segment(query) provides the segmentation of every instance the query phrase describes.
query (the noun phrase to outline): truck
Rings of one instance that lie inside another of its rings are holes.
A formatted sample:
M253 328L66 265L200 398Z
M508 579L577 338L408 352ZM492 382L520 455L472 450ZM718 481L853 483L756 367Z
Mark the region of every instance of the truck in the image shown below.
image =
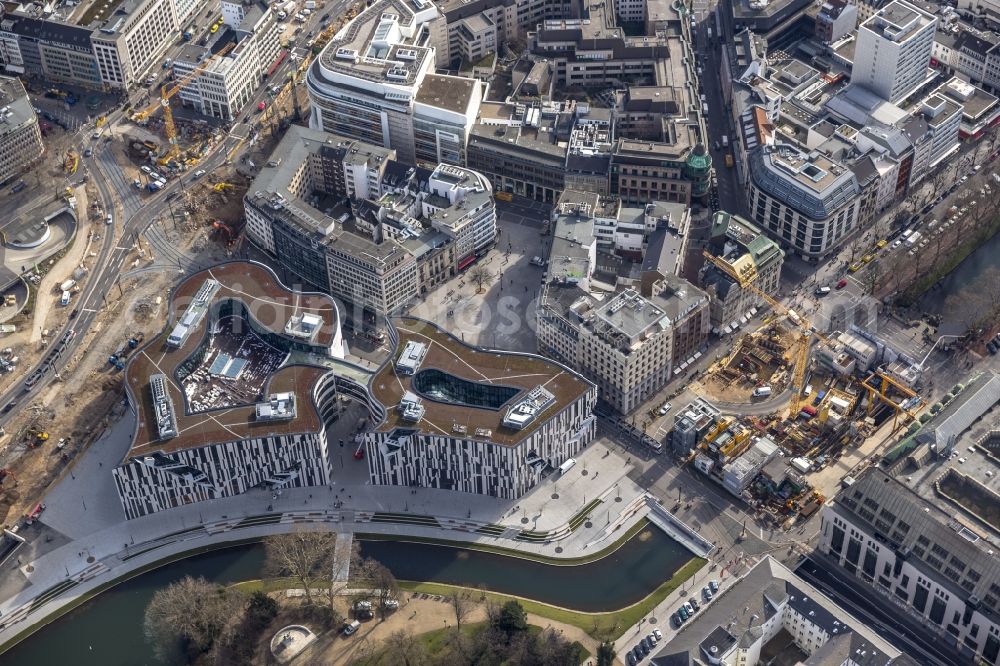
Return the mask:
M69 290L64 290L61 295L60 304L63 306L67 306L70 302L72 294Z
M76 283L75 279L68 279L59 285L60 291L67 291L72 290Z
M728 136L724 134L721 138L723 148L728 148L729 144Z
M318 3L313 0L307 0L304 4L304 9L314 10L317 8L317 4Z
M154 181L147 184L147 190L150 192L155 192L161 190L162 186L159 181Z
M913 233L906 238L905 243L907 247L911 247L915 246L919 242L922 237L922 233L918 231Z
M296 10L296 2L293 0L289 0L282 5L281 6L281 10L285 11L289 15L293 14Z

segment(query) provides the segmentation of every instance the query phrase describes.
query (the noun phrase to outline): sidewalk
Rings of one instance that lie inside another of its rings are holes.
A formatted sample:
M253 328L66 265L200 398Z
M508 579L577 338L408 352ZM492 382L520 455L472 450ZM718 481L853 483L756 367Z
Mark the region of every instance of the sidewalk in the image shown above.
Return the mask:
M70 490L53 490L53 498L66 514L71 513L70 504L81 501L80 525L73 525L68 514L52 521L76 539L21 565L18 570L30 585L0 603L0 643L64 606L78 600L111 581L163 559L198 549L302 529L321 529L320 525L339 533L367 533L440 539L461 543L486 545L552 558L580 558L608 546L649 513L646 493L626 476L629 466L600 443L590 447L569 475L544 482L512 508L512 502L484 496L435 490L361 485L287 489L276 500L270 491L255 491L235 497L189 505L129 521L122 520L116 496L105 488L99 495L92 489L86 501L77 492L85 478L110 477L110 468L64 480ZM127 417L110 427L108 434L92 447L111 460L119 455L110 439L131 433ZM89 467L101 467L96 453ZM582 515L582 507L601 501ZM610 474L609 466L621 470Z

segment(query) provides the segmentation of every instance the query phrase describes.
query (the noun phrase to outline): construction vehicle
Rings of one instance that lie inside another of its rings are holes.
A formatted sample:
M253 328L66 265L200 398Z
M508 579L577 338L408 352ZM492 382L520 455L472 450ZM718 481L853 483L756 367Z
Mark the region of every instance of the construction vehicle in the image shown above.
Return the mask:
M161 96L158 101L133 116L134 122L141 122L147 120L157 109L162 109L163 113L164 128L169 146L165 154L160 157L159 164L165 165L176 157L182 151L177 144L177 132L170 106L171 98L196 79L209 64L228 53L236 44L230 43L208 58L192 71L169 86L165 85L161 87Z
M68 149L65 154L63 167L65 172L69 174L75 174L79 165L79 156L73 149Z
M124 360L116 354L111 354L108 359L108 362L118 370L124 370L125 366Z
M234 189L234 185L224 182L220 182L213 185L213 189L217 192L221 192Z
M40 446L49 439L49 433L43 430L39 430L33 427L28 429L26 434L29 439L28 444L29 448L34 448Z
M706 260L734 279L741 288L750 290L763 299L774 311L787 317L797 326L801 327L801 340L795 359L793 375L791 384L797 392L790 403L789 415L793 418L800 412L801 398L805 392L808 363L813 335L825 342L829 342L828 338L817 330L809 321L784 305L756 286L755 282L758 276L756 269L752 264L740 270L724 260L704 250L703 255Z
M140 332L129 338L128 343L128 347L133 350L137 348L144 340L144 333Z
M903 424L898 422L900 413L906 414L914 423L918 418L916 412L924 403L923 399L918 396L915 391L897 381L892 377L880 371L877 371L870 376L863 380L861 384L868 392L867 416L872 416L876 405L882 403L887 405L894 410L892 433L896 432ZM903 396L902 400L892 398L889 394L890 387ZM876 386L876 380L880 380Z

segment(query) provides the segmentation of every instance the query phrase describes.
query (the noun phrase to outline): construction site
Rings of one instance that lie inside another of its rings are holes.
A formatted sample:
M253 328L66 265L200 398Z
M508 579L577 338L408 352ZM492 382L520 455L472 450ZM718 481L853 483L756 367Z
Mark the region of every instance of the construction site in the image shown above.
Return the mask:
M925 404L916 391L921 372L889 347L852 332L821 333L810 322L766 295L760 294L775 312L758 330L740 336L730 353L720 358L700 380L696 391L701 397L677 415L672 436L674 449L698 470L753 507L759 517L786 529L800 517L808 517L822 504L823 494L813 488L808 477L839 461L846 452L856 450L879 430L885 437L920 427L916 412ZM737 417L726 415L710 403L763 405L769 412ZM736 276L744 288L755 290L752 276Z

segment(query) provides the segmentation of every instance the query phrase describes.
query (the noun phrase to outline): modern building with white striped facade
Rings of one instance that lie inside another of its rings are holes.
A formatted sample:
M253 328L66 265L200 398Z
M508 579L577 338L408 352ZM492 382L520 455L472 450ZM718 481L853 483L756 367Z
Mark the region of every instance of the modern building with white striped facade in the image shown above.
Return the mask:
M325 424L333 417L338 380L364 384L369 374L344 362L339 310L330 296L296 291L282 285L270 268L251 262L231 262L194 274L179 284L172 294L168 327L131 358L125 375L129 401L138 418L131 448L112 474L128 519L187 504L237 495L254 488L274 489L328 485L330 476ZM177 336L178 327L185 327L186 334ZM196 307L198 317L186 316Z
M489 495L507 499L517 499L568 459L577 456L595 435L595 420L592 411L597 399L597 387L567 367L540 356L482 349L468 346L429 322L413 318L391 319L390 337L394 345L393 355L374 376L370 390L379 424L365 437L366 455L372 484L428 487ZM397 358L402 353L420 362L399 367Z
M394 351L375 374L344 359L338 307L330 296L285 288L270 269L253 262L230 262L189 276L173 291L168 327L131 358L125 374L129 401L138 416L132 446L113 474L126 517L130 519L191 503L235 496L249 491L329 485L333 476L326 427L337 419L337 397L342 394L362 402L375 426L364 438L372 484L417 486L517 498L584 448L594 435L595 386L564 366L535 355L471 348L429 323L413 319L392 319L388 328Z

